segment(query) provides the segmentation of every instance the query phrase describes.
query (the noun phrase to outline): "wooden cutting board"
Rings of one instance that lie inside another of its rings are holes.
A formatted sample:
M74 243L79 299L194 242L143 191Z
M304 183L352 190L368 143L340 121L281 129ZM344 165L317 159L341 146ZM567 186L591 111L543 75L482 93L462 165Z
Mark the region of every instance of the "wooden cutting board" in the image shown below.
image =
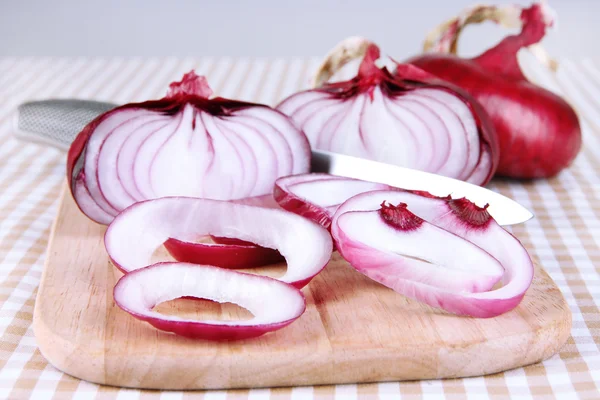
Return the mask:
M240 342L218 343L186 339L162 332L133 318L115 305L112 298L113 286L121 275L109 262L103 243L104 227L91 222L76 207L68 190L64 190L57 218L52 231L45 267L37 297L34 315L34 330L41 353L57 368L78 378L104 384L143 388L176 389L239 388L369 382L476 376L493 373L537 362L555 354L569 337L571 326L571 313L559 289L542 268L536 267L534 282L519 307L511 312L493 319L476 319L453 316L408 299L358 273L335 253L329 266L304 289L308 304L305 314L287 328L255 339ZM232 305L190 300L178 300L160 306L160 311L203 317L218 315L222 318L248 314ZM281 266L267 272L281 273Z

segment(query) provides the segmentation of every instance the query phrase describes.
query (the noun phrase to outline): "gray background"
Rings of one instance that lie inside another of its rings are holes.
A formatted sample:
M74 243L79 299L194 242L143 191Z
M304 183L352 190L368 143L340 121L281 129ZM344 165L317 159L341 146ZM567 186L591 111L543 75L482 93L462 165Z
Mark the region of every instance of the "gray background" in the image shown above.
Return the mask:
M477 0L381 0L279 1L275 0L229 1L182 1L130 0L79 1L71 0L47 1L18 1L0 0L0 55L103 56L294 56L316 56L324 54L332 45L348 35L364 35L379 43L386 53L402 59L419 51L425 33L438 23L454 15L464 7L473 4ZM600 0L551 0L550 5L559 13L558 27L545 42L552 55L579 58L598 55ZM499 40L504 31L490 23L466 30L460 45L461 55L473 55ZM522 0L508 1L496 0L495 4L530 3Z

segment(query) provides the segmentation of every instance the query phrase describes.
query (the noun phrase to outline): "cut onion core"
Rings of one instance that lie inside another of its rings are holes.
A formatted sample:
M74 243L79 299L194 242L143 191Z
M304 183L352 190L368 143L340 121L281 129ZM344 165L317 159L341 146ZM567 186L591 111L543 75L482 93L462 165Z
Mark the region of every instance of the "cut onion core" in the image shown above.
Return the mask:
M247 274L215 267L195 264L166 262L156 264L127 273L118 282L114 289L114 298L118 306L135 317L152 325L161 330L196 339L219 340L237 340L255 337L283 328L301 316L306 308L305 298L300 291L292 286L271 278ZM163 314L153 310L158 304L186 296L191 296L221 302L230 302L245 308L253 314L253 318L234 320L205 320L201 321Z

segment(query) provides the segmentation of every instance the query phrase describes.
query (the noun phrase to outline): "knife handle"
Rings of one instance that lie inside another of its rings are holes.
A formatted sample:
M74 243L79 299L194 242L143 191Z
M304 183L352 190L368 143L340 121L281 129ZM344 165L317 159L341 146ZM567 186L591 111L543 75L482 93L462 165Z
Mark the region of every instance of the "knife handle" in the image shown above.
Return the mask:
M99 115L115 107L115 104L87 100L69 99L52 99L48 100L27 102L19 106L14 122L15 128L15 135L18 139L50 145L64 150L68 149L79 132L91 121Z

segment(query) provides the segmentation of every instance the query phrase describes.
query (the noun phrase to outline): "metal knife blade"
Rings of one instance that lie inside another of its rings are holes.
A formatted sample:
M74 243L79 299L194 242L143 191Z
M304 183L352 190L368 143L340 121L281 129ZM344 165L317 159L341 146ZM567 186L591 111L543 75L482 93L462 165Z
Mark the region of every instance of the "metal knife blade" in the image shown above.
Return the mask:
M532 213L514 200L488 189L462 181L434 174L331 152L316 150L312 150L311 172L323 172L335 175L383 183L402 188L427 191L435 195L444 196L450 194L454 198L465 197L481 206L489 204L488 211L500 225L511 225L525 222L533 217ZM70 99L52 99L25 103L19 107L15 122L16 136L21 139L49 144L65 150L69 148L70 144L87 123L102 113L115 107L115 104L84 100Z

